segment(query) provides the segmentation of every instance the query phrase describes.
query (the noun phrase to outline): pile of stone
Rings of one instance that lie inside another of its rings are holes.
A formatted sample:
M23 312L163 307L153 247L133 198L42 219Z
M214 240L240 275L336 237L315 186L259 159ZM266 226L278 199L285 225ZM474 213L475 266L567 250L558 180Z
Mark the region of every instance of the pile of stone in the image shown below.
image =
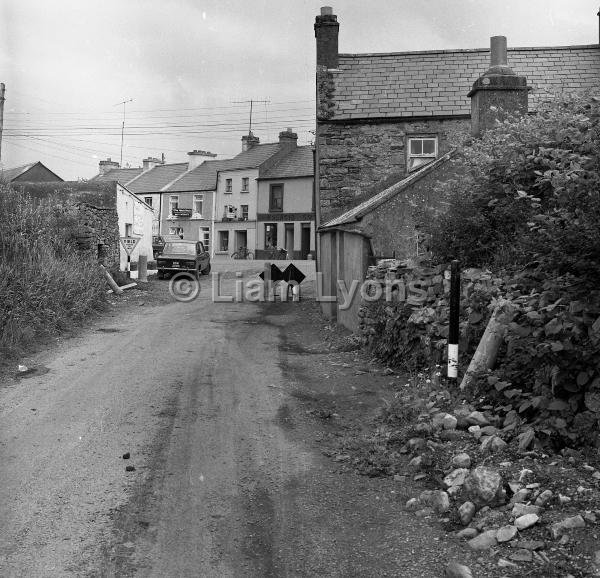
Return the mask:
M499 566L509 568L524 562L550 563L545 551L548 539L565 546L571 539L572 531L597 522L600 511L577 513L556 518L556 512L547 509L552 506L568 504L571 500L568 496L559 495L531 480L533 472L523 468L516 479L506 479L501 472L511 470L512 462L501 462L498 468L481 465L474 466L472 455L463 451L453 455L440 489L423 491L419 496L407 500L406 508L418 517L439 516L448 521L453 514L465 528L455 532L458 538L467 541L468 547L475 551L496 550L505 545L510 546L505 558L498 558ZM508 445L502 438L505 426L503 420L495 416L460 406L453 413L441 412L432 415L429 431L440 434L458 432L457 427L467 431L462 433L479 441L478 457L487 458L489 453L500 452ZM436 443L422 438L411 438L405 448L415 455L409 462L409 467L416 470L427 464L426 451ZM527 534L530 529L540 525L545 527L545 539L531 539ZM594 476L599 473L588 466ZM584 492L586 488L580 487L577 492ZM460 573L447 573L449 577Z

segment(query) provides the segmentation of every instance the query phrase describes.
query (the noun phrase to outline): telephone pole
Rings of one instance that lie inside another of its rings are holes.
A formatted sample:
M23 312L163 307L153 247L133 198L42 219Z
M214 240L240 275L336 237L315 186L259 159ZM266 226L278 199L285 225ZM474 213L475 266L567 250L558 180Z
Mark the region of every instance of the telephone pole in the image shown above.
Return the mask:
M2 143L3 123L4 104L5 100L5 84L0 82L0 163L1 161L1 147Z
M238 104L245 104L249 103L250 105L249 124L249 133L251 132L252 126L253 103L261 104L260 103L268 104L271 102L268 100L257 100L251 99L249 100L237 101L233 101L233 103Z
M114 105L114 106L118 106L123 105L123 119L122 124L121 141L120 164L121 168L122 167L123 159L123 146L124 138L125 116L125 105L128 103L133 101L133 99L128 99Z

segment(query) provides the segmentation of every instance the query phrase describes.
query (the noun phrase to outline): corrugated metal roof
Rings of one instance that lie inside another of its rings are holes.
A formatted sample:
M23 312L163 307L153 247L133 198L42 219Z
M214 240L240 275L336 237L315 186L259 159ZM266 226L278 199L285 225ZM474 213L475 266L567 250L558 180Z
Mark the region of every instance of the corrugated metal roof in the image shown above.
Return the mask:
M330 71L335 86L333 120L343 119L454 115L470 115L470 100L467 95L474 81L489 68L489 49L473 49L371 54L339 54L339 69ZM533 89L530 93L530 110L535 110L537 102L549 92L572 91L588 87L600 89L600 45L516 48L508 48L508 64L518 75L524 75Z
M270 168L261 175L260 179L286 178L314 176L313 150L311 146L302 146L295 149L287 155L282 158L275 166Z
M422 168L370 198L328 222L320 227L320 229L333 228L341 225L355 222L412 184L431 172L435 170L448 161L454 153L451 151L430 164L426 165Z

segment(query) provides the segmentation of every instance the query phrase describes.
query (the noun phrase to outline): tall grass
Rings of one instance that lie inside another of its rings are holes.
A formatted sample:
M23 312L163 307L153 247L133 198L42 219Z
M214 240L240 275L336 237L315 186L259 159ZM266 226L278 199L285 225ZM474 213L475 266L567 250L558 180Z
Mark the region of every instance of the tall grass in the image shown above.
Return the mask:
M0 352L11 355L17 354L41 337L49 336L80 322L95 310L101 309L105 300L105 285L93 255L87 255L78 251L75 240L78 224L77 208L73 204L62 202L59 197L33 199L28 195L0 184Z

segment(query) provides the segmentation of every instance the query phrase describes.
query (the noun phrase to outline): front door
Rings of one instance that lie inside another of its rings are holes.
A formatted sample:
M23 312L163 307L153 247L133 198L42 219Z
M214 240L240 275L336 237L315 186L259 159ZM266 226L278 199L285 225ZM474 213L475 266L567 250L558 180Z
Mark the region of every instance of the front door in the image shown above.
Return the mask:
M307 259L307 257L310 252L310 246L311 234L310 223L306 224L302 224L301 233L301 254L300 258L303 260Z
M294 224L285 223L285 248L288 253L289 258L293 259L294 257L293 253L294 249Z

